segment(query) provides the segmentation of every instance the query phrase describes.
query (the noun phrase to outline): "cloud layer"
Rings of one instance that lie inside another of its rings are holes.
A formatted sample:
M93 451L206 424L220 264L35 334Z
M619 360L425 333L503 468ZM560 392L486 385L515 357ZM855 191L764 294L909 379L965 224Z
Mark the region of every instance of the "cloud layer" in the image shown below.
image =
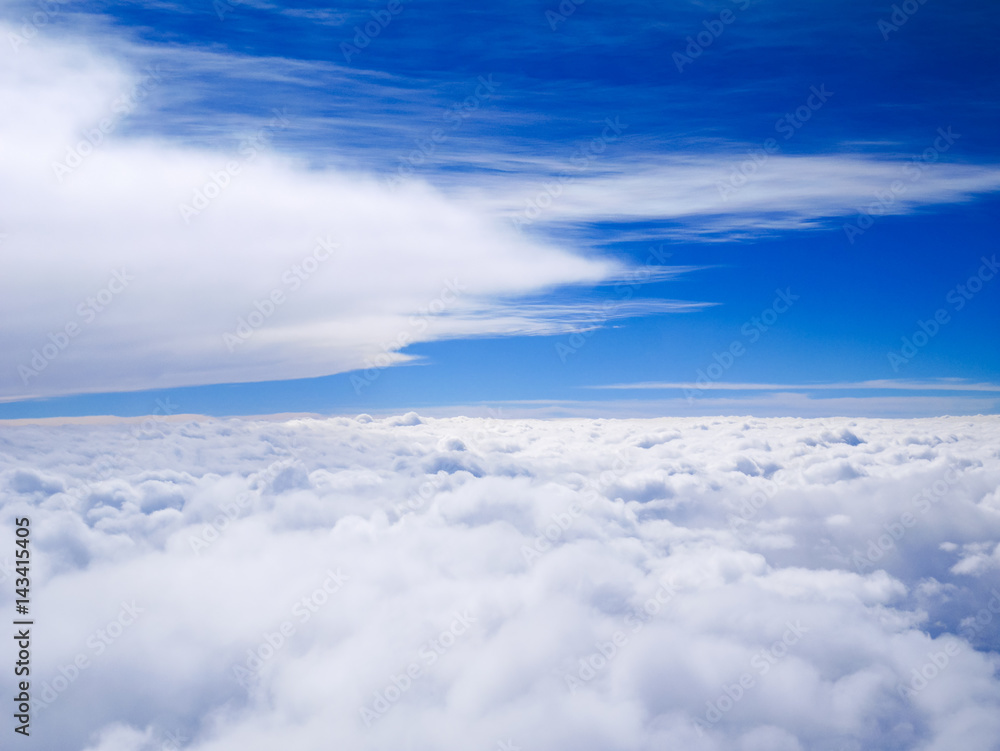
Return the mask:
M390 418L259 420L185 418L8 425L0 435L0 495L8 540L16 517L30 516L35 546L33 694L37 698L31 747L112 751L357 748L808 749L995 749L1000 732L1000 594L996 582L1000 559L1000 419L956 418L899 421L710 418L546 421L419 417L412 413ZM11 587L3 587L1 607L12 607Z
M492 145L449 170L429 169L393 186L373 171L342 166L365 163L346 147L337 165L317 166L305 144L323 117L362 131L373 126L372 115L352 115L345 91L362 86L368 109L398 100L407 113L428 109L411 82L337 65L126 41L95 22L78 22L92 39L37 28L30 39L19 25L1 25L0 94L9 105L0 118L0 241L6 269L0 284L0 349L11 354L0 376L0 399L303 378L405 362L410 344L460 337L555 334L586 329L608 322L608 315L580 290L633 275L628 260L592 252L581 228L596 221L666 223L657 232L730 237L838 223L870 207L877 193L891 196L871 209L875 216L912 212L923 206L962 202L1000 187L996 166L948 163L951 137L928 133L930 156L796 155L757 148L750 157L731 143L695 144L650 155L616 116L597 126L593 140L560 153L548 142L545 155L520 146L500 155ZM280 83L302 95L319 81L341 92L335 114L242 111L226 98L227 90ZM628 317L699 309L709 301L638 298L614 314ZM399 127L399 149L428 135L408 128L409 119L380 116ZM660 268L645 281L663 281L695 267ZM537 304L554 290L568 291L563 304ZM475 139L456 136L454 159Z

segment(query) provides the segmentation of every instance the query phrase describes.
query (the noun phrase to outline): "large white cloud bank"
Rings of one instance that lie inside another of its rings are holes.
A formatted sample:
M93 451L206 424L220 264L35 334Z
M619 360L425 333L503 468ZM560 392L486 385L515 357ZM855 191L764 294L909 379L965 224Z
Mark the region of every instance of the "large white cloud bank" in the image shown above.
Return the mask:
M32 735L18 741L24 748L105 751L328 749L831 749L987 750L1000 747L1000 417L897 421L711 418L547 421L417 417L263 420L191 418L89 425L11 424L0 429L0 492L3 533L12 551L16 517L32 520ZM5 562L0 608L13 613L12 555Z

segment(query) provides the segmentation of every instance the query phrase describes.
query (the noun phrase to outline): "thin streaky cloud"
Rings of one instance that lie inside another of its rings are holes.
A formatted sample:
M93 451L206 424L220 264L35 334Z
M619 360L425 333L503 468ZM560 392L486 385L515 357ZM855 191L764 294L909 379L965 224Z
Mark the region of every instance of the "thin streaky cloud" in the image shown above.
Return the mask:
M847 382L804 384L752 383L734 382L644 382L585 386L590 389L627 390L667 390L674 389L707 390L753 391L867 390L950 391L1000 392L1000 384L984 383L970 383L957 379L953 381L939 379L931 381L874 380L855 382Z

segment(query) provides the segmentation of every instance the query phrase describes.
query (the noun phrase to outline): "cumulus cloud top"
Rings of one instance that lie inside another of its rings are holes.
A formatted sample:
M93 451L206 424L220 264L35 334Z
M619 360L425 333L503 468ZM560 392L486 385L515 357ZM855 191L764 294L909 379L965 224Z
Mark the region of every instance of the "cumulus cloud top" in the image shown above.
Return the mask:
M996 576L1000 530L1000 418L952 418L902 421L709 418L546 421L424 417L412 413L395 418L147 421L88 425L17 425L0 431L0 495L8 540L16 517L29 516L34 534L34 747L105 751L383 748L786 749L993 749L1000 734L1000 595ZM2 607L12 608L10 587L3 587Z

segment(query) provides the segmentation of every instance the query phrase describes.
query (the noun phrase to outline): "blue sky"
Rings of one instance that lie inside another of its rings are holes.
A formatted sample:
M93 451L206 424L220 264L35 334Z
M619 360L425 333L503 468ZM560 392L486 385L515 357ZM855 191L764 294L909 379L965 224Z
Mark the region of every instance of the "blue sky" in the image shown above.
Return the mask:
M3 170L8 187L0 217L4 257L0 418L93 414L206 413L425 411L549 415L761 414L898 416L994 413L1000 408L999 287L994 266L1000 183L997 11L987 2L864 3L628 2L433 3L348 3L331 6L273 2L14 3L3 12L6 98L19 103L5 118ZM228 350L223 336L274 290L288 295L252 336ZM123 267L136 278L90 321L77 307ZM283 274L314 251L317 236L339 245L293 288ZM94 150L59 181L51 166L89 138ZM70 322L81 326L66 348L42 350ZM192 194L214 180L227 183L199 210ZM379 30L361 50L357 30ZM89 134L110 121L99 143ZM232 163L241 171L215 180Z

